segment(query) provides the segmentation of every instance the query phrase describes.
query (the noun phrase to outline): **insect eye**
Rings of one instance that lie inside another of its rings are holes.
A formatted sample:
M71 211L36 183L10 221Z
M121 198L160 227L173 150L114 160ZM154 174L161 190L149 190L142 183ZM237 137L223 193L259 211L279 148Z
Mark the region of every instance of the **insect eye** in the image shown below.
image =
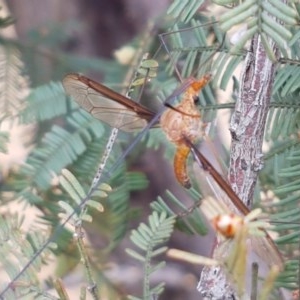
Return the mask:
M193 98L193 100L195 104L199 103L199 101L200 101L198 96L196 95L194 95Z

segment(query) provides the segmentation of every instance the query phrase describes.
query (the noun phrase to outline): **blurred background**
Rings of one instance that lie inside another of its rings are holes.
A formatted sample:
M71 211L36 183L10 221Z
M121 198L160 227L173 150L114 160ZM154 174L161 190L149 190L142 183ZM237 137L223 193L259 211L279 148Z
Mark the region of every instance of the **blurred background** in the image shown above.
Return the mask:
M209 71L213 74L212 81L199 93L199 102L207 136L212 138L216 150L211 148L203 149L208 142L202 140L199 146L204 156L228 163L229 118L241 90L240 72L246 53L243 47L252 40L254 34L263 33L280 47L283 56L299 57L299 29L290 24L298 24L299 5L295 3L269 2L261 13L265 18L249 13L258 9L256 1L241 6L227 8L217 23L214 17L223 9L224 1L218 6L210 1L83 0L24 0L1 1L0 18L0 88L0 176L1 182L0 237L6 247L0 247L3 271L0 275L0 297L9 299L8 294L1 294L3 284L13 294L25 288L43 299L57 297L53 287L56 278L61 278L70 299L78 299L81 287L87 287L86 269L81 262L79 242L74 237L77 221L83 224L85 249L101 293L101 299L125 299L128 294L139 296L143 294L145 273L149 275L150 268L125 253L126 248L134 249L144 258L143 237L137 243L130 239L132 230L149 223L148 216L154 211L180 214L201 198L200 193L214 194L221 202L225 200L214 186L207 183L208 173L190 158L187 165L193 188L187 192L175 179L172 163L175 149L158 127L146 132L125 159L119 159L136 138L135 134L119 132L105 166L105 172L119 162L113 173L103 178L112 188L107 197L96 196L92 199L101 212L89 207L86 212L92 223L78 215L78 205L83 196L76 202L69 191L62 186L62 169L66 168L75 176L84 194L89 190L104 154L110 147L108 142L112 129L83 110L65 92L61 81L70 72L81 73L137 101L154 111L163 108L163 103L183 81L191 76L198 78ZM299 63L296 59L293 63L278 63L278 75L274 82L274 94L271 103L272 110L268 116L266 134L265 165L256 184L255 198L257 205L266 200L266 211L280 220L290 214L289 229L283 226L277 230L282 233L281 241L286 257L299 260L298 210L298 174L294 169L299 165L298 142L299 114L297 110L298 88ZM202 266L172 259L164 255L151 257L152 266L167 264L150 275L151 286L165 282L166 289L159 299L202 299L196 289ZM166 246L210 257L214 238L199 210L195 210L176 220L176 228ZM298 287L298 263L291 259L292 271L283 277L282 284L290 283L290 288ZM33 262L32 257L53 234L57 248L49 252L45 251ZM157 62L158 68L141 67L146 53ZM289 18L289 24L277 24L269 15L285 20L277 7L282 7ZM31 266L11 285L9 275L14 277L29 260ZM72 216L66 226L60 226L62 211ZM136 79L145 80L145 73L148 79L143 87L133 85ZM148 228L154 237L160 236L162 230ZM173 100L179 101L183 90L182 85ZM231 52L233 44L241 46L235 54ZM160 44L162 35L167 49ZM232 9L238 9L239 14L234 15ZM254 26L244 33L248 24ZM150 70L155 74L150 81ZM212 272L213 280L219 278ZM241 20L244 14L250 18ZM295 191L291 195L291 183Z

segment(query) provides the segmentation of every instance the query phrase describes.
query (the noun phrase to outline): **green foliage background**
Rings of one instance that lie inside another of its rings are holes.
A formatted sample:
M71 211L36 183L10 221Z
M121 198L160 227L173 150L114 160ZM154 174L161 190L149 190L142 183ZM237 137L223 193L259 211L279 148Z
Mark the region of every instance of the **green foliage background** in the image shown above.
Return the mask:
M244 46L256 34L260 34L270 59L275 59L269 44L270 38L278 45L281 55L273 88L272 102L264 137L270 147L265 156L265 166L260 175L260 180L257 190L262 192L271 191L276 195L277 202L271 201L267 204L273 220L284 220L285 224L277 222L276 229L280 235L276 242L282 247L292 269L277 284L296 290L298 283L298 267L294 263L299 242L299 195L300 156L299 129L300 57L299 3L290 1L286 4L279 0L247 0L238 4L231 1L215 1L209 5L226 7L219 18L210 17L208 13L198 9L203 1L187 1L175 0L160 21L163 40L167 49L159 48L160 42L157 29L151 24L130 43L135 48L137 64L125 67L117 62L106 59L81 57L65 52L60 45L69 38L64 30L54 25L49 26L47 35L42 35L37 31L30 32L26 42L0 37L1 49L1 121L11 118L12 111L19 110L19 121L26 124L35 123L38 129L34 141L34 146L26 161L17 171L11 170L9 176L3 179L1 190L3 205L18 198L21 203L35 206L39 209L41 222L47 224L48 232L40 232L39 225L31 232L21 232L21 222L17 215L1 219L1 257L8 257L14 248L14 259L8 259L2 263L11 281L18 285L0 284L0 293L7 299L26 294L38 297L51 297L41 287L36 273L47 259L48 252L40 252L43 248L52 249L57 255L75 253L70 231L59 225L58 213L63 211L58 201L70 204L63 208L70 214L69 223L84 222L86 214L97 218L99 230L107 242L98 258L93 254L90 258L95 261L105 261L109 254L122 240L127 230L128 219L134 213L129 202L131 192L147 188L147 180L144 174L128 171L128 161L122 160L114 172L102 178L113 189L102 203L104 210L102 214L78 205L72 196L80 189L88 192L107 144L111 129L78 108L75 102L66 96L60 81L65 73L72 71L81 72L99 71L105 75L104 83L128 87L139 75L139 64L145 52L149 52L159 63L158 74L146 88L151 97L163 101L173 92L179 77L186 78L191 75L198 76L213 69L215 75L211 84L204 89L200 96L201 107L207 120L213 121L218 109L233 108L240 81L231 74L243 61L245 54ZM163 267L163 262L149 268L150 260L167 250L160 245L169 238L174 227L174 213L169 203L181 210L186 209L171 191L167 191L151 204L155 212L149 218L149 224L139 227L140 235L133 239L140 252L128 251L136 258L144 262L144 300L163 292L163 284L150 288L149 277L154 271ZM191 215L177 223L180 229L191 234L204 234L206 230L198 212L194 211ZM108 173L133 138L120 133L109 156L105 169ZM159 128L144 134L138 149L152 148L157 149L165 139ZM64 167L75 175L78 185L63 189L52 182L53 174L59 174ZM230 45L228 37L223 35L234 26L248 24L243 36L235 46ZM41 84L40 79L44 70L39 65L40 58L47 56L52 62L52 82ZM19 96L20 82L14 79L20 75L30 79L32 89L26 100ZM226 104L221 105L217 102L215 89L224 89L232 85L232 93ZM3 152L10 133L1 132L1 149ZM165 158L171 159L174 150L172 145L166 144ZM195 202L200 198L201 191L193 190L188 193ZM0 19L2 27L13 26L10 18ZM104 276L98 264L93 266L99 277ZM177 74L173 66L179 67ZM257 196L258 206L261 199ZM275 16L280 22L274 22ZM79 262L75 255L75 264ZM117 293L109 283L111 290Z

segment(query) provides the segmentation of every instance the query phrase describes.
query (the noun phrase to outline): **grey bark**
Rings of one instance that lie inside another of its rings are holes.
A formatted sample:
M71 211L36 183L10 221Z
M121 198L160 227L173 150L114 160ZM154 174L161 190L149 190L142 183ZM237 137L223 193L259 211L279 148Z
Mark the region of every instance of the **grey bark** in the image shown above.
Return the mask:
M248 208L251 208L252 204L253 196L259 170L263 167L262 145L265 125L270 103L273 83L276 69L276 64L269 59L264 49L260 35L256 35L252 40L248 53L246 57L241 77L241 82L239 94L230 124L230 129L232 136L232 142L230 154L229 181L233 189ZM223 269L219 267L205 267L202 272L198 288L203 298L212 300L240 299L237 295L234 288L227 279ZM218 251L220 247L220 241L217 241L214 251L213 256L221 260L227 256L230 249L224 250L226 248L222 246L223 252ZM246 299L249 298L251 291L251 285L247 284ZM273 42L272 47L276 57L279 51ZM251 279L251 269L248 268L249 272L246 277Z

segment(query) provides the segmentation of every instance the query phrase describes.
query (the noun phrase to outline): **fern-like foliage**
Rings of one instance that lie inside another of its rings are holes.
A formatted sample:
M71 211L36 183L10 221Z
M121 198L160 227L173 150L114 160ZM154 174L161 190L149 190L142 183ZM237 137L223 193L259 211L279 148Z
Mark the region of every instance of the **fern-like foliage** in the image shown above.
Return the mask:
M1 291L6 291L5 296L6 299L15 299L25 295L35 297L33 296L43 292L39 287L39 282L37 274L45 261L49 261L51 252L49 251L57 246L53 243L50 243L43 253L32 263L30 268L25 269L25 271L21 273L22 268L25 267L32 258L37 249L41 248L48 238L48 234L46 234L39 229L25 233L21 228L23 221L16 215L12 215L0 216L0 235L1 243L0 250L1 256L6 258L2 262L2 268L10 280L18 278L16 281L13 289L9 287L9 281L5 281L3 277L0 285Z
M15 115L20 108L22 101L21 101L24 97L24 90L27 86L27 82L26 78L22 75L23 63L21 60L21 55L19 50L12 45L10 46L0 46L0 64L1 68L0 77L0 108L1 112L0 117L1 120L9 116ZM5 17L0 17L0 27L3 28L7 27L13 24L14 20L12 17L9 16Z
M22 104L22 100L24 97L24 89L27 85L26 79L21 75L23 64L20 58L20 53L17 48L11 47L0 47L0 68L1 66L0 79L1 84L0 87L1 91L0 96L0 105L1 113L0 118L2 119L6 117L15 115L20 108Z
M144 267L143 298L129 297L132 299L150 299L159 295L163 292L163 283L159 284L154 287L150 287L150 277L152 273L164 267L165 263L162 261L153 265L152 260L166 251L168 247L162 246L170 237L172 233L175 220L175 217L168 217L163 211L161 214L154 212L148 217L149 225L143 224L140 225L137 230L133 230L130 239L139 248L139 252L131 249L126 249L126 252L134 258L143 263Z
M78 221L87 221L91 222L92 220L91 216L87 214L86 209L85 211L85 206L93 207L99 211L103 211L104 210L102 205L99 201L95 201L87 198L87 194L82 186L76 178L72 173L65 169L61 171L63 176L60 179L60 183L64 189L68 194L74 202L75 205L72 206L68 203L60 201L60 205L64 210L67 218L72 217L74 224L78 225ZM98 198L107 198L107 192L111 191L111 187L106 184L102 184L99 188L96 194ZM83 199L87 200L83 203Z
M247 29L240 40L231 51L233 52L242 48L248 40L252 38L255 33L260 33L262 39L265 47L270 57L273 58L273 56L271 48L267 38L271 38L280 48L283 53L286 53L287 41L291 40L292 34L290 27L296 25L298 15L296 10L283 2L278 0L266 1L247 0L242 3L221 16L220 19L220 25L222 30L227 31L234 26L238 24L247 24ZM227 5L232 4L232 1L215 1L219 4Z
M179 21L186 23L188 23L194 16L204 2L205 1L190 1L186 0L184 1L174 1L170 6L168 9L167 14L171 15L175 18L179 18Z
M191 190L190 193L191 197L194 198L195 203L191 207L187 207L169 191L166 191L165 197L158 196L157 201L150 203L153 210L159 213L167 212L169 216L177 217L176 223L176 227L180 230L188 234L196 234L205 235L207 232L207 228L203 222L203 218L200 214L198 207L201 202L201 197L199 193L195 190ZM181 210L179 212L175 212L175 209L171 207L168 203L171 203Z
M70 110L76 107L73 102L69 102L62 87L60 83L52 83L46 85L40 86L32 90L30 94L27 99L27 106L22 112L21 116L24 123L41 122L52 119L59 116L65 115L68 113L68 109ZM43 95L43 97L40 96Z
M80 116L77 115L75 123L74 115L68 120L70 124L74 126L74 131L70 132L58 126L53 126L52 130L47 134L42 142L41 147L36 149L31 155L28 160L28 166L23 169L24 175L32 177L31 181L33 185L43 189L49 188L51 179L52 177L51 172L57 173L64 167L75 161L86 149L85 141L86 143L92 139L93 135L97 137L101 136L102 128L101 123L86 114L79 113Z
M19 57L20 51L33 87L26 101L27 106L20 117L24 123L35 123L39 126L35 141L35 146L24 165L3 184L3 190L13 191L12 199L17 197L40 209L42 222L55 228L58 223L57 215L63 211L69 216L75 214L74 222L88 220L92 216L106 242L103 248L107 253L116 247L126 233L130 207L129 200L131 191L145 188L148 180L140 173L128 172L124 159L110 174L110 169L120 157L124 148L134 137L120 134L109 155L101 180L110 184L112 190L100 207L94 197L88 210L81 217L77 209L93 181L103 154L107 149L110 129L79 109L75 103L66 96L60 82L45 83L47 77L40 63L44 58L53 67L50 71L52 80L60 80L64 74L70 71L82 72L93 71L105 72L105 82L122 85L138 80L134 74L138 65L129 68L129 72L117 62L96 58L81 57L64 52L61 46L68 42L68 36L59 23L47 27L48 34L43 36L39 30L32 30L25 43L0 37L3 55L1 60L0 87L1 120L9 114L15 113L22 103L20 93L22 81L15 80L24 69ZM273 219L289 223L277 223L276 228L281 235L278 239L278 244L285 244L284 250L287 257L291 258L288 270L296 272L291 266L294 261L295 246L299 241L298 219L299 179L299 144L298 140L299 120L299 61L300 53L299 43L300 31L296 25L299 12L299 4L290 2L286 4L278 0L265 1L247 0L237 5L237 1L213 1L219 5L236 5L218 19L209 17L201 8L203 1L190 1L174 0L168 11L168 18L175 21L164 29L165 33L160 36L165 49L143 48L139 44L136 55L141 62L144 52L156 53L157 70L151 72L151 83L144 88L152 97L145 97L143 104L150 107L157 98L160 105L174 91L179 81L191 76L199 77L208 72L213 72L213 81L199 95L205 121L214 121L217 110L224 107L232 109L239 84L234 76L247 53L243 48L255 34L259 34L270 57L275 59L270 46L272 40L279 46L281 54L272 94L272 105L266 126L266 136L270 149L266 155L265 169L260 176L261 189L275 191L278 201L269 203L269 212L274 213ZM154 297L162 292L163 284L151 288L149 277L156 270L162 267L164 263L158 263L152 267L152 259L166 250L160 243L167 241L173 231L176 217L176 227L189 234L202 234L206 233L203 221L197 209L188 209L172 192L168 191L165 195L160 195L150 207L155 211L149 218L149 225L142 224L131 236L139 251L129 251L133 256L145 264L144 298ZM138 149L145 147L156 149L165 144L164 156L168 159L173 158L174 146L165 142L165 137L160 129L154 129L144 136ZM226 32L235 25L248 25L242 36L235 45L231 44ZM66 188L58 187L53 178L67 167L76 177L62 185ZM61 228L57 241L60 251L70 245L71 233ZM225 104L219 104L216 88L229 89L234 86ZM296 287L296 277L284 275L280 280L281 286ZM12 267L5 266L12 278L21 271L11 262ZM201 197L199 191L192 191L191 196L197 205ZM74 188L71 183L80 182L81 189ZM147 82L143 76L150 73L147 69L142 75L141 82ZM150 35L149 42L157 39L156 35ZM99 207L105 209L99 218ZM10 226L6 232L14 232ZM32 251L39 249L41 242ZM25 259L19 264L25 266ZM40 255L36 259L40 264ZM30 254L25 257L30 260Z

